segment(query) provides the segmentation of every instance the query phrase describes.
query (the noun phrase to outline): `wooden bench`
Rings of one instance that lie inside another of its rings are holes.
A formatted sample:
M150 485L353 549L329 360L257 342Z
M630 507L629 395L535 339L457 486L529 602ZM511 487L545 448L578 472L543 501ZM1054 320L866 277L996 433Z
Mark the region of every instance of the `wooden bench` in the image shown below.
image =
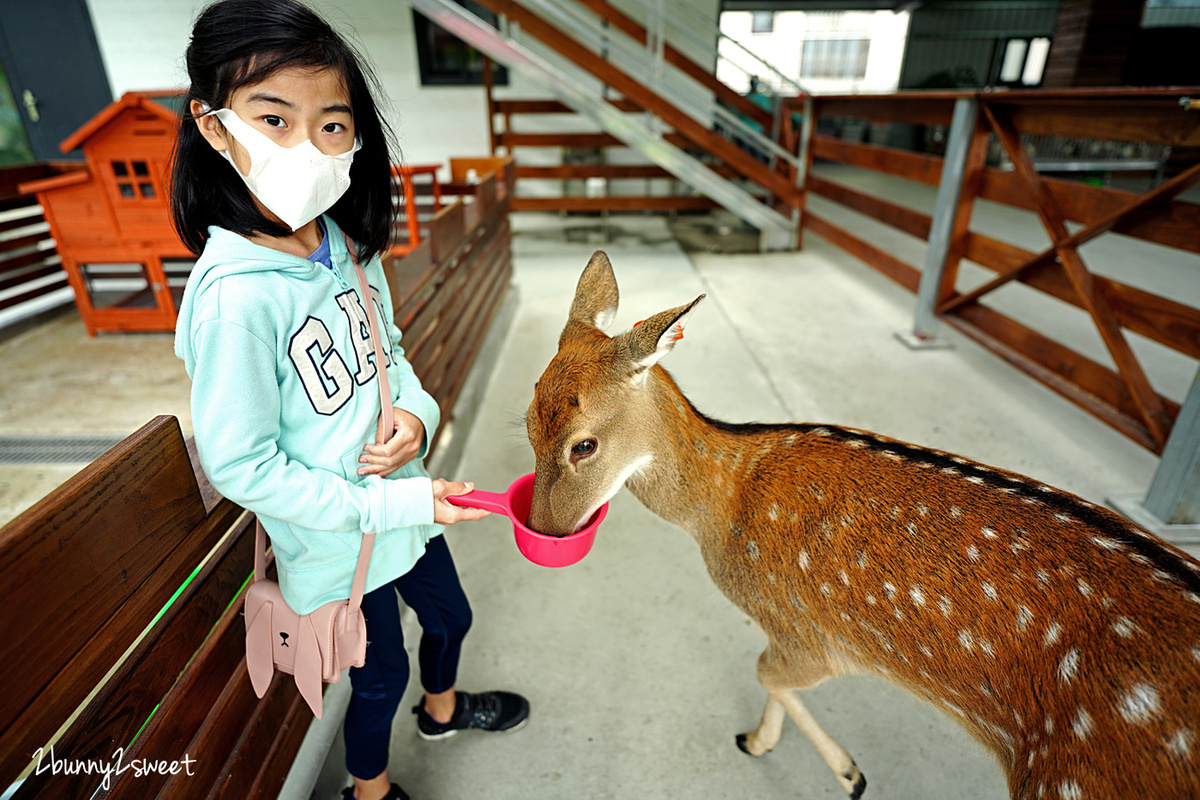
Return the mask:
M177 419L160 415L0 531L0 582L5 588L0 649L4 690L0 697L0 792L33 767L12 798L90 798L99 787L98 798L275 798L313 717L290 679L277 675L264 699L256 699L245 670L242 599L253 564L253 516L226 499L203 493Z

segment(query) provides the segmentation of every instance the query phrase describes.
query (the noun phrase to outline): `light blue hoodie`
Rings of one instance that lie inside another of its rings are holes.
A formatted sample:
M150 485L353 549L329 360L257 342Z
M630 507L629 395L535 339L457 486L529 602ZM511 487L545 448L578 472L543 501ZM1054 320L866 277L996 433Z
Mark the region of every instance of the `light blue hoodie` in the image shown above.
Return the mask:
M175 350L193 381L191 399L193 426L201 464L212 485L225 496L259 515L273 544L283 596L296 613L307 614L329 600L348 599L363 531L377 534L366 583L368 592L408 572L442 528L433 523L432 483L421 461L441 415L436 401L423 390L403 352L387 286L378 256L364 266L381 322L382 342L394 405L419 417L427 434L418 457L385 479L357 474L364 445L373 443L380 410L374 355L356 274L339 227L324 215L333 268L255 244L232 232L214 226L187 284L177 324Z

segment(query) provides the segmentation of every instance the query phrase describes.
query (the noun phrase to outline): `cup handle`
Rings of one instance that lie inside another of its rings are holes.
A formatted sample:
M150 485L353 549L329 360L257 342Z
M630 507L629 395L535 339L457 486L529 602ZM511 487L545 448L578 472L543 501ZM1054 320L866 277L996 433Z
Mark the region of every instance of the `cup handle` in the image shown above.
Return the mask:
M511 517L510 507L508 501L507 495L491 492L476 490L463 495L446 496L445 500L454 505L483 509L491 512L498 513Z

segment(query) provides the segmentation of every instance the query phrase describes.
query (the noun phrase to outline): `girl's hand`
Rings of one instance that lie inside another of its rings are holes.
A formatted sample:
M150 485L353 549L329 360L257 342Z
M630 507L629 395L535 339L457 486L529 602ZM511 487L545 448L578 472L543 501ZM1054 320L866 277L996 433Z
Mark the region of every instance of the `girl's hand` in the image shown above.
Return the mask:
M417 456L425 435L424 427L420 419L411 413L395 407L394 412L394 434L390 440L384 444L367 444L359 460L364 466L358 469L358 475L375 474L386 477Z
M485 510L454 505L445 500L446 497L465 494L474 490L474 484L469 482L453 482L442 479L433 479L432 484L434 503L434 522L440 524L447 525L462 521L473 521L487 516L491 513Z

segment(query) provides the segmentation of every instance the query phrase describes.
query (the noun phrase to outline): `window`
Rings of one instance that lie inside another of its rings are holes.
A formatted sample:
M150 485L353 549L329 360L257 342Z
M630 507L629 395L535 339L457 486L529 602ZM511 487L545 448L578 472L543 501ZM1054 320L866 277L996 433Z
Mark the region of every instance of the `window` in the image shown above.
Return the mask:
M751 14L751 32L755 34L774 33L774 12L768 11L753 11Z
M1022 86L1038 86L1041 82L1050 47L1050 39L1043 37L1029 39L1009 39L1005 44L997 82L999 85Z
M143 161L134 161L130 162L114 160L110 162L120 197L124 199L155 199L156 193L150 175L147 163Z
M860 79L865 78L870 41L866 39L811 39L805 41L803 45L801 64L801 78Z
M413 10L414 26L421 81L424 86L483 85L483 55L415 10ZM498 27L497 15L468 0L456 0L467 10L493 26ZM508 80L506 68L493 63L492 72L494 85L507 85Z

